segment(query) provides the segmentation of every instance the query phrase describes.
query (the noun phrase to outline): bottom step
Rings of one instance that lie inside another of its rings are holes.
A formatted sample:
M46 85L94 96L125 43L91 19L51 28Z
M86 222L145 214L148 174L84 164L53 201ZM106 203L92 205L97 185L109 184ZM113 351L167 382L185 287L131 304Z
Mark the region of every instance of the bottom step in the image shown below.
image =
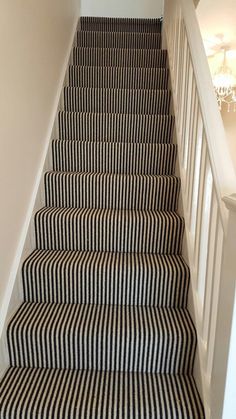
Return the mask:
M51 418L55 419L60 418L70 419L79 418L126 418L185 419L200 419L204 418L203 410L193 378L186 376L110 372L37 369L10 368L3 379L0 386L0 419L27 418Z

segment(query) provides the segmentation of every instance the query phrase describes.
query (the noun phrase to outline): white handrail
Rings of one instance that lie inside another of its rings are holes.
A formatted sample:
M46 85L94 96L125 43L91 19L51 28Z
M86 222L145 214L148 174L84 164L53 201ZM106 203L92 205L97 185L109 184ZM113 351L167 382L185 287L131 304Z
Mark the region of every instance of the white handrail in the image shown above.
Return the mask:
M167 47L176 123L176 139L178 146L178 157L182 188L182 196L189 263L191 272L191 282L195 320L198 338L200 373L207 418L220 419L223 409L232 318L234 303L232 296L235 288L236 259L234 255L236 244L236 215L235 208L236 177L214 91L209 68L192 0L165 0L164 24L163 31ZM223 349L219 348L222 343Z

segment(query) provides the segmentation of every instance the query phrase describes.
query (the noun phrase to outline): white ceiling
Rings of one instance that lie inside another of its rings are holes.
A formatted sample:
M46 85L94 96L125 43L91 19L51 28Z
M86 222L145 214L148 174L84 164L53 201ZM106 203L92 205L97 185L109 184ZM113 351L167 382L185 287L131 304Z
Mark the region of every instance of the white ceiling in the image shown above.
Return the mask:
M200 23L201 29L205 37L210 37L221 33L224 34L227 41L236 40L236 0L200 0L199 4L197 8L197 12Z
M224 38L224 42L229 43L232 47L236 48L236 0L200 0L199 4L197 8L197 13L204 41L211 43L218 43L219 39L218 35L222 35Z

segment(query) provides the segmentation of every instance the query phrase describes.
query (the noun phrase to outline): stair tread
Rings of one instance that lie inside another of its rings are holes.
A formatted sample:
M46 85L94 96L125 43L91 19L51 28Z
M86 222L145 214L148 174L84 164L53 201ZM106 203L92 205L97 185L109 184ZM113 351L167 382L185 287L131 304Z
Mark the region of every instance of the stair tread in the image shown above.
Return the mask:
M53 143L67 144L71 143L73 144L92 145L90 146L94 147L97 145L125 145L137 147L143 147L152 148L157 147L161 149L162 148L166 148L170 150L172 149L175 150L177 149L177 145L169 142L164 143L152 142L129 142L131 143L123 142L116 142L113 140L99 138L96 140L64 140L57 137L51 141L55 142ZM67 113L71 114L71 112L64 112L62 113Z
M133 68L127 67L119 67L100 65L80 65L71 63L68 67L68 71L72 70L77 71L91 71L91 73L101 72L105 71L106 72L112 72L117 73L119 72L124 73L129 72L129 74L136 73L136 74L143 73L148 75L149 74L155 73L159 74L164 73L169 73L169 69L168 68L158 67L131 67ZM99 49L98 47L98 50L102 50L101 48ZM82 50L85 48L81 48ZM159 51L163 51L165 50L161 50Z
M152 209L144 210L130 210L108 209L86 208L61 208L49 207L45 206L38 210L36 214L47 213L45 212L51 213L72 214L76 214L81 215L86 213L87 215L90 214L92 215L98 213L96 214L106 215L130 217L139 217L152 216L160 219L163 217L173 217L174 219L184 221L183 217L178 214L177 212L173 211L168 211L150 210Z
M130 49L129 47L118 48L110 47L95 47L85 46L79 47L75 45L73 48L73 50L77 49L80 50L90 50L101 51L105 50L108 52L112 51L115 52L121 52L123 51L128 53L129 54L135 54L140 55L138 54L155 55L167 55L167 49L165 49L161 48L152 50L146 49L142 49L141 52L139 48L134 48Z
M134 54L141 55L139 54L148 55L163 55L163 56L167 55L167 50L162 48L152 50L144 49L140 51L140 49L138 48L133 48L131 49L127 47L120 48L108 47L101 47L79 46L74 46L72 50L89 51L99 52L101 55L102 51L104 51L112 53L121 53L123 52L129 54L136 55ZM76 65L74 64L72 63L72 65ZM151 67L147 67L145 68L149 68Z
M81 24L87 23L98 22L107 22L120 24L125 23L141 23L149 25L159 23L161 23L162 19L160 18L152 18L132 17L125 17L95 16L81 16L80 20Z
M141 217L149 214L157 217L158 218L162 216L173 216L177 219L179 219L183 220L183 217L178 214L177 212L173 211L166 211L150 210L152 209L146 210L125 210L107 209L85 208L80 208L76 209L71 209L71 211L75 214L76 212L81 214L85 211L92 214L93 213L97 212L103 214L115 213L126 216L133 216L137 215L141 216ZM49 212L68 212L69 214L70 209L57 208L51 207L47 207L46 206L38 210L36 214L40 214L39 213L48 211Z
M180 177L175 175L171 175L165 174L161 175L155 174L148 174L132 173L122 174L118 173L102 172L97 172L89 171L91 172L81 171L71 171L53 170L49 170L45 172L45 175L50 176L55 176L53 175L60 176L74 176L78 177L82 176L95 177L99 176L100 177L108 177L106 176L117 178L143 178L159 180L165 178L177 181L178 180L180 180Z
M123 92L129 94L143 94L148 93L146 94L154 95L158 93L161 93L166 94L171 92L170 89L166 88L161 88L163 89L157 88L148 89L146 88L135 88L105 87L100 87L86 86L88 87L80 86L66 86L65 85L64 90L72 91L85 92L93 92L91 93L97 92L106 94L106 92L122 93Z
M98 115L103 115L110 116L108 115L114 116L124 116L120 114L109 112L82 112L70 111L66 111L60 110L59 113L72 114L76 114L81 115L79 114ZM147 115L143 114L145 115L138 115L139 118L146 118L144 117L157 119L160 118L168 119L172 119L174 118L173 115L170 115L162 114L151 116ZM131 116L137 117L137 115L135 114L130 114L128 115L124 115L125 118L127 116L127 117Z
M204 415L200 398L193 377L185 375L166 375L134 373L83 371L55 370L51 369L9 368L2 382L0 401L2 417L6 417L7 413L11 417L34 417L36 411L39 418L48 417L51 413L55 419L63 417L72 419L88 417L92 419L99 418L110 419L115 417L121 419L149 418L170 419L174 417L181 419L203 419Z
M112 38L114 37L121 38L125 37L126 38L134 37L141 38L148 38L150 39L161 38L161 34L158 32L143 33L135 32L127 32L129 33L123 32L112 32L104 30L105 31L94 31L93 30L91 35L90 32L92 31L83 30L78 30L77 33L78 36L83 36L81 37L88 35L94 37L98 36L99 37L107 36Z
M68 302L106 304L125 304L159 306L167 306L186 307L189 278L189 269L182 256L176 255L143 254L100 252L94 252L34 250L25 261L23 267L23 284L25 301L52 302Z
M132 113L127 115L127 114L124 115L111 112L84 112L72 111L68 111L60 110L59 113L60 114L88 115L96 115L107 116L120 117L118 116L125 117L132 117L132 116L136 118L137 117L142 119L147 118L151 118L158 119L162 118L165 119L172 119L174 118L173 115L160 114L156 115L144 115L146 114L140 115L132 114Z
M150 372L187 373L192 373L193 363L193 353L196 343L195 331L187 308L166 308L141 306L78 304L39 303L24 301L10 321L7 330L11 364L13 366L66 368ZM53 346L54 341L58 343Z
M96 116L115 117L120 117L127 118L131 117L143 119L153 118L154 120L163 119L170 120L174 119L173 115L171 114L160 113L156 114L146 114L126 113L109 112L99 111L91 111L93 112L85 111L73 111L61 110L60 109L59 114L65 114L77 116Z

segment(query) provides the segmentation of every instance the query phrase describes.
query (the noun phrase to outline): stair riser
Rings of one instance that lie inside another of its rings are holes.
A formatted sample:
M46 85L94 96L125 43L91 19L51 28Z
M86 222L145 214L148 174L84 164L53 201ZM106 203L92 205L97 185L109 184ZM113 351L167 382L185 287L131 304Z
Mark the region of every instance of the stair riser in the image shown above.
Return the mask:
M181 253L182 241L184 226L183 220L175 214L145 212L145 213L133 211L129 212L123 212L107 210L67 209L61 209L50 211L46 209L38 212L35 217L36 237L37 249L54 250L104 251L119 252L132 252L155 253L166 254Z
M156 33L146 34L133 33L121 32L95 32L87 31L89 32L81 31L83 32L77 31L77 47L96 48L110 48L133 49L148 49L152 50L161 48L161 35Z
M66 80L69 86L78 87L110 88L125 89L168 89L169 73L167 69L126 68L112 67L86 67L70 66L67 73L67 78Z
M189 271L186 265L180 257L165 258L155 255L148 255L144 257L139 254L117 254L116 258L112 253L101 253L101 254L85 252L48 252L42 254L35 252L26 262L23 267L23 278L24 300L45 303L107 304L114 305L137 305L167 307L186 307L189 278Z
M127 143L91 142L67 141L56 141L52 142L53 169L57 171L109 173L128 174L171 175L175 172L176 157L177 151L177 147L172 144L149 144Z
M74 47L72 54L72 62L74 65L91 66L123 67L154 68L161 68L166 67L167 59L167 52L162 50L136 50L104 48L105 49L97 48L78 48Z
M112 310L107 306L78 306L74 305L70 306L65 305L57 306L48 305L42 312L40 304L34 304L30 313L24 304L18 312L18 316L25 322L25 327L18 327L16 321L11 323L8 329L8 341L11 366L28 367L101 370L178 374L191 373L193 368L193 358L196 342L195 332L187 312L183 314L180 310L171 318L167 312L154 309L142 312L142 308L117 307ZM177 336L171 330L165 330L162 325L170 322L178 322L181 326ZM47 322L40 323L46 315ZM32 323L34 317L37 322Z
M80 24L80 29L83 31L91 31L95 32L99 31L106 32L128 32L135 33L133 32L140 33L160 33L162 26L160 19L134 19L136 18L130 19L123 18L117 19L107 18L98 18L82 17Z
M60 419L76 419L80 418L99 419L155 419L159 418L164 419L174 418L173 411L177 419L204 419L204 412L193 377L180 375L157 375L94 371L82 371L47 369L24 369L10 368L6 374L2 386L1 419L29 418L36 419L35 413L37 410L37 419ZM15 392L7 392L9 381ZM57 402L54 395L58 397ZM33 404L28 402L34 400ZM51 416L48 415L53 412Z
M178 202L180 183L178 179L173 177L133 177L98 174L49 173L45 174L46 206L53 207L91 208L104 209L116 209L163 210L176 211Z
M164 115L169 113L170 103L170 92L166 91L129 90L107 89L101 89L79 88L68 87L64 89L64 94L61 106L63 110L70 112L108 113L129 114L139 114L150 115L162 114Z
M174 119L172 116L146 115L132 115L110 114L99 114L59 112L58 119L58 138L62 140L95 141L123 142L150 143L170 143L172 139L174 124Z

